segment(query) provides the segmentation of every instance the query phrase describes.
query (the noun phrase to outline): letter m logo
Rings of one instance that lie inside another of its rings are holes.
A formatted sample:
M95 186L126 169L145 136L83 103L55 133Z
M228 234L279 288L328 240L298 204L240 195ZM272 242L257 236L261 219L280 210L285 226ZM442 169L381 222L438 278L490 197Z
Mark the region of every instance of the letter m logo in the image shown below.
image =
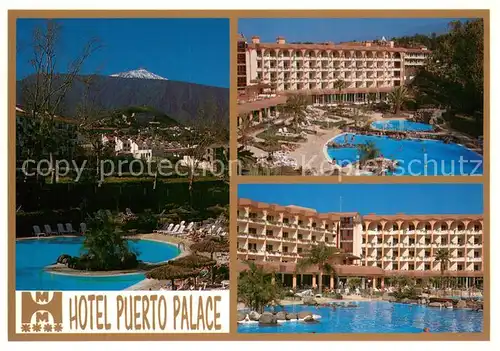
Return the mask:
M35 323L43 322L46 323L62 323L62 292L35 292L34 295L30 292L22 292L22 309L21 313L22 323L27 323L28 324L32 322L33 316L35 316ZM50 298L49 294L52 294L52 298ZM51 316L52 320L49 320Z

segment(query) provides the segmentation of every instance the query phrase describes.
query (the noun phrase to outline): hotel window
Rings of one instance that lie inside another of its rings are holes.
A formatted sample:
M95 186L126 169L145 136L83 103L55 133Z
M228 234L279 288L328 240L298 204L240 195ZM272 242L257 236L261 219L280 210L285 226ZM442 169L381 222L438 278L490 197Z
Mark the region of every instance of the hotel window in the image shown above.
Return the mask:
M398 270L398 264L397 263L393 263L392 266L392 270Z
M271 244L267 244L266 247L266 251L273 251L273 245Z
M460 231L464 230L464 226L462 225L460 225L456 228Z
M480 265L475 264L474 267L474 271L480 271L481 269L480 270Z
M329 240L326 236L324 241L326 242L324 243L327 243L329 242Z
M273 230L266 230L266 235L269 236L273 236Z
M268 215L266 217L267 221L274 221L274 216Z
M474 251L474 258L480 258L480 253L478 251Z
M316 240L316 236L312 236L312 241L315 242Z
M399 240L397 239L393 239L393 245L397 245L399 242Z
M284 238L288 238L288 232L283 232L282 237Z
M398 225L397 224L393 224L393 230L396 231L398 230Z
M409 224L409 229L410 231L414 231L415 229L415 227L412 223L410 226Z
M377 225L377 231L381 231L382 229L382 225L378 224L380 225Z
M312 225L313 228L316 228L317 227L317 223L315 222L313 222Z
M258 69L262 68L262 64L261 61L258 61L257 64L257 68L260 68Z
M297 251L299 254L302 253L303 249L302 251L302 248L299 247L297 250Z
M249 217L253 219L257 218L257 213L250 212Z
M365 231L366 231L366 226L364 223L362 226L362 230Z
M288 224L289 222L289 218L283 218L283 223Z
M431 230L431 225L430 224L426 224L425 226L425 230Z
M327 229L329 229L329 224L325 224L325 229L329 230Z
M474 231L480 231L481 229L479 225L474 225Z
M425 264L424 269L427 271L431 270L431 268L430 264Z
M249 243L248 246L249 250L257 250L257 244L255 243Z
M459 264L457 266L457 270L459 271L463 271L464 269L463 265Z
M286 253L288 252L288 247L286 246L283 247L283 252Z
M409 240L409 244L412 245L416 244L415 243L415 239L410 238Z
M362 244L366 244L366 238L363 237L362 240Z
M301 240L302 240L303 236L302 234L298 234L298 239Z
M409 267L408 270L415 270L415 268L414 264L409 264L408 267Z
M377 263L377 266L378 268L382 268L382 264L381 263Z
M448 230L447 229L447 225L446 224L442 224L441 226L441 230L444 231Z
M261 72L258 72L257 75L257 79L260 80L262 79L262 75Z
M303 221L302 220L298 220L298 225L302 225L303 223Z

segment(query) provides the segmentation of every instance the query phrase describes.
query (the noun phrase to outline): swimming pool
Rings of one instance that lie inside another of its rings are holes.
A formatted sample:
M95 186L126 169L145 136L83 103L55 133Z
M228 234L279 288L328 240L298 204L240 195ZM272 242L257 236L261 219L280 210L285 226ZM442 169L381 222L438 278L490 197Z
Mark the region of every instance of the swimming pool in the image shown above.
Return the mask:
M55 238L21 240L16 242L16 290L122 290L144 279L144 274L140 273L100 277L87 277L56 274L46 272L43 268L56 262L57 258L62 254L78 255L82 248L83 237L53 237ZM180 252L176 246L165 243L147 240L129 240L130 247L138 253L140 260L151 263L156 263L171 259L177 256Z
M259 326L258 323L238 324L238 333L373 333L421 333L424 327L428 327L432 333L441 332L483 332L483 313L467 310L430 308L425 306L394 303L379 301L365 301L363 302L356 302L359 306L355 308L338 308L334 311L328 307L321 307L317 309L311 306L296 305L292 306L286 306L282 309L288 312L295 312L308 311L321 316L319 323L309 324L298 321L287 321L274 326ZM282 310L279 307L276 311Z
M368 142L373 142L380 152L383 157L399 161L399 165L393 173L395 175L480 175L483 173L483 157L480 155L458 144L447 144L439 140L417 139L408 139L398 140L384 136L362 135L350 133L345 133L337 136L333 139L338 145L350 144L355 145L364 144ZM359 160L359 150L355 147L335 148L327 147L326 152L330 159L335 159L337 163L343 166Z
M421 123L404 120L389 120L383 121L375 121L371 123L371 127L378 130L397 131L412 131L417 132L432 131L433 129L432 125Z

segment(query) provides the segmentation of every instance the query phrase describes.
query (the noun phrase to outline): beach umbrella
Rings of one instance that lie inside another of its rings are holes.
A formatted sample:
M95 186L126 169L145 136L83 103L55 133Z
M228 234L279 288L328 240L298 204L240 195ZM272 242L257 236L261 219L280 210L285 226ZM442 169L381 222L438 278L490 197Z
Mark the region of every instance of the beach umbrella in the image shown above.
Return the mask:
M201 252L210 254L210 259L213 260L213 254L217 252L229 252L229 244L225 241L218 240L213 238L209 238L211 239L206 239L197 243L192 244L190 248L192 252ZM211 277L212 283L214 279L214 266L212 266Z
M170 262L169 264L181 266L193 269L200 268L208 266L212 266L216 264L216 261L205 256L203 256L195 254L189 254L191 255L184 256Z
M145 274L146 278L150 279L163 280L170 280L172 283L172 289L176 288L175 287L175 279L184 279L197 276L199 271L192 269L178 265L168 264L162 266L155 268Z
M190 255L182 257L178 259L171 261L171 265L176 265L191 269L203 268L203 267L216 265L216 261L205 256L198 255L194 254L190 254ZM197 289L197 278L195 275L194 280L194 288Z

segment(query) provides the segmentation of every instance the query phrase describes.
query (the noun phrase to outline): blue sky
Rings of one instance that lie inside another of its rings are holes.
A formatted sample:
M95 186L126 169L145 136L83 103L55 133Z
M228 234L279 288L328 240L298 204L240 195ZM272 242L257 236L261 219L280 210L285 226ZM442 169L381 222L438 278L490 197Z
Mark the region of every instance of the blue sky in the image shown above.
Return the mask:
M446 18L394 18L388 19L378 18L263 18L257 19L240 19L238 23L238 31L246 36L249 41L253 35L261 36L261 42L275 42L277 36L284 36L287 41L310 41L314 42L329 41L335 42L357 40L373 40L384 36L388 39L397 36L418 34L442 33L446 31L448 22L458 19Z
M64 19L58 20L62 27L58 61L58 70L65 72L69 61L75 58L90 38L98 38L103 47L88 60L82 73L99 73L105 75L142 68L169 79L223 87L229 87L230 76L229 39L229 19L193 19ZM17 21L17 78L22 79L33 72L29 62L32 56L33 51L30 47L33 29L45 21L38 19L22 19Z
M294 205L312 208L320 212L337 212L341 210L347 212L386 214L404 213L409 214L483 214L483 189L481 184L239 184L238 189L238 197L251 199L257 201L286 205ZM340 210L340 197L342 197L341 204Z

